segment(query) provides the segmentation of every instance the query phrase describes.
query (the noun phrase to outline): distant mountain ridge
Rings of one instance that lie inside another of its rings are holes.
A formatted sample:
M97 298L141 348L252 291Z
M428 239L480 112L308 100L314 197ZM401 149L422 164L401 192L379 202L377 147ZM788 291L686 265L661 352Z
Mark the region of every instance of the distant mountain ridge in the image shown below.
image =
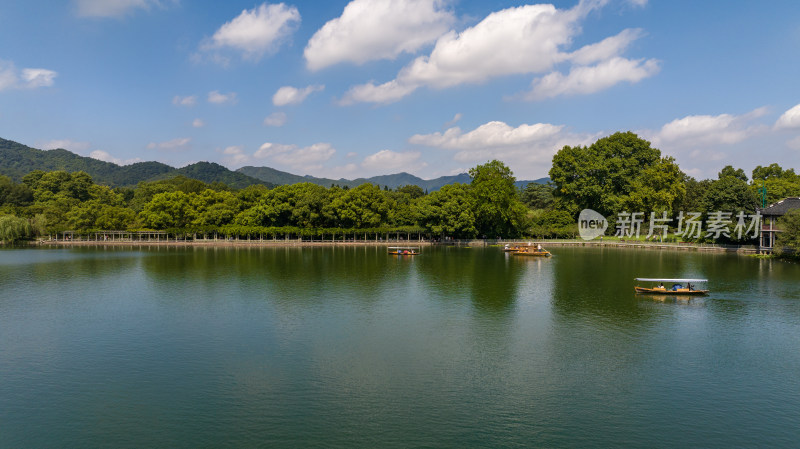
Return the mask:
M18 182L27 174L35 170L53 171L62 170L70 172L83 171L89 174L96 183L108 185L112 187L132 187L141 182L149 182L173 178L180 175L208 183L220 182L235 188L242 188L255 184L272 186L308 182L328 187L335 185L352 188L365 183L369 183L394 189L406 185L416 185L427 191L435 191L448 184L472 182L470 176L465 173L426 180L405 172L350 180L344 179L334 179L295 175L268 167L256 167L248 166L232 171L219 164L210 162L199 162L178 169L156 161L140 162L123 166L117 164L75 154L65 149L43 150L32 148L16 142L0 138L0 175L5 175ZM530 182L544 183L549 182L549 178L543 178L533 181L516 181L517 187L523 188Z
M303 176L297 175L267 167L244 166L236 171L264 181L280 185L307 182L327 187L334 185L353 188L365 183L369 183L383 187L384 186L393 189L406 185L416 185L429 192L437 190L445 185L457 183L471 183L471 177L466 173L450 176L445 176L429 180L425 180L405 172L396 174L375 176L368 178L359 178L351 180L343 179L320 178L308 175ZM541 178L534 181L518 181L514 184L519 188L523 188L530 183L548 183L550 178Z
M172 178L181 175L208 183L220 182L235 188L242 188L255 184L273 186L273 184L232 171L216 163L200 162L180 168L175 168L162 163L153 161L136 163L124 166L87 157L81 156L64 149L44 150L35 149L12 141L0 138L0 174L5 175L18 182L27 174L35 170L53 171L62 170L70 172L83 171L89 174L96 183L108 185L112 187L131 187L141 182L148 182Z

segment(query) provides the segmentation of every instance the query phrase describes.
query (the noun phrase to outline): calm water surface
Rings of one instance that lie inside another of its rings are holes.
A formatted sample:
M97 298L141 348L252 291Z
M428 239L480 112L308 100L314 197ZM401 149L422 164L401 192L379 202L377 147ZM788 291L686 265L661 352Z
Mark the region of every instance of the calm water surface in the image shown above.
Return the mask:
M424 248L420 257L389 257L383 247L348 248L52 249L0 250L0 447L521 447L796 447L800 438L800 265L731 255L585 248L552 248L551 259L509 257L497 248ZM633 277L708 277L712 295L687 301L634 296Z

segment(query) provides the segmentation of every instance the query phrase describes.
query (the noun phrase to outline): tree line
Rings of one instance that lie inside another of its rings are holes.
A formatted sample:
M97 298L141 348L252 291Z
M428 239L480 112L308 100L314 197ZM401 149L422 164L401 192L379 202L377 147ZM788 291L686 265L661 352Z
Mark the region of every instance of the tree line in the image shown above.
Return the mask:
M429 194L414 184L391 189L367 183L353 188L303 183L273 187L254 185L239 189L220 183L207 183L182 176L156 182L141 182L135 187L110 187L95 183L87 173L36 170L25 175L19 183L0 175L0 240L11 241L70 230L83 233L105 230L159 230L174 233L219 233L227 235L290 234L314 236L336 233L367 233L420 232L431 238L554 238L575 237L577 233L576 217L583 208L593 209L610 219L609 234L613 234L616 216L621 212L667 213L671 216L681 211L707 214L714 211L752 212L763 203L800 195L800 175L777 164L755 167L749 180L744 171L727 165L715 179L697 180L683 172L673 158L662 156L660 151L631 131L601 138L589 146L563 147L553 157L549 184L532 184L517 190L513 173L501 161L494 160L470 169L471 183L447 185Z

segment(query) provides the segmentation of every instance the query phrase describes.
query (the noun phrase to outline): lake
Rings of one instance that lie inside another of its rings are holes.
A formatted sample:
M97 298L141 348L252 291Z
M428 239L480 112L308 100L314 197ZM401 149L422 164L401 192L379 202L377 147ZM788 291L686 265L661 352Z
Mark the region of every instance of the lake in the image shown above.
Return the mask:
M553 258L526 258L504 254L500 248L424 247L420 256L389 256L384 246L314 248L147 248L2 249L0 260L0 447L639 447L797 447L800 432L800 265L737 255L607 248L551 248ZM634 295L634 277L709 278L710 296L676 300Z

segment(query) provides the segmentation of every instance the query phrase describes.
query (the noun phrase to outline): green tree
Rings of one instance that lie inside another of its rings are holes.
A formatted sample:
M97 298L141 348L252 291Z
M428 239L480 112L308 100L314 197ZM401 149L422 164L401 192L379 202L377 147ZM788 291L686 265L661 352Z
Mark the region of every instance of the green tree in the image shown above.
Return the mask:
M526 227L526 208L518 199L515 184L515 178L511 170L498 160L494 160L468 170L472 178L471 185L471 192L475 201L475 210L476 228L479 235L490 237L513 237L521 234Z
M443 237L447 236L457 238L474 238L478 232L475 226L476 220L474 212L475 208L475 201L469 185L457 183L445 186L440 189L422 198L415 206L416 214L419 218L419 224L433 235Z
M0 242L5 243L11 243L30 238L34 236L34 231L33 227L28 219L18 217L11 215L0 216Z
M554 198L554 188L546 184L534 183L528 183L524 189L520 190L519 197L522 203L532 209L544 209L549 207L553 204Z
M753 213L757 204L757 198L753 190L749 188L746 180L746 176L742 177L744 173L741 169L735 171L732 167L727 166L718 174L719 178L711 182L706 191L702 202L703 208L707 213L716 212L730 212L735 215L737 212L742 211L749 213Z
M776 255L787 257L800 258L800 209L793 209L778 220L778 226L783 232L778 233L775 248Z
M338 222L338 226L348 228L371 228L378 227L385 223L393 206L387 194L378 186L366 183L354 188L347 190L340 196L336 198L331 202L330 206Z
M191 204L189 195L180 191L158 193L147 203L139 214L145 225L156 229L179 228L185 228L196 218L195 211Z
M11 206L25 206L30 204L33 200L33 191L25 184L18 184L14 182L8 176L0 176L0 206L8 205Z
M800 196L800 175L795 174L794 169L790 169L784 170L778 163L774 163L766 167L758 166L752 171L752 181L750 188L760 200L760 189L766 187L766 203L771 204L787 197L793 197Z
M684 189L677 185L683 182L683 176L675 176L679 171L672 158L662 158L659 150L651 147L650 143L631 132L620 132L598 140L589 147L564 147L554 156L550 174L551 182L556 186L555 197L560 200L560 206L575 216L582 209L591 208L605 216L615 215L625 207L653 207L659 209L669 209ZM647 189L653 200L647 200L635 190ZM646 213L653 209L640 211Z

